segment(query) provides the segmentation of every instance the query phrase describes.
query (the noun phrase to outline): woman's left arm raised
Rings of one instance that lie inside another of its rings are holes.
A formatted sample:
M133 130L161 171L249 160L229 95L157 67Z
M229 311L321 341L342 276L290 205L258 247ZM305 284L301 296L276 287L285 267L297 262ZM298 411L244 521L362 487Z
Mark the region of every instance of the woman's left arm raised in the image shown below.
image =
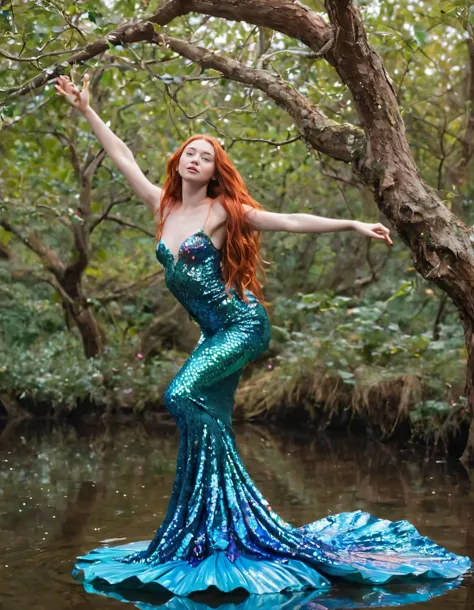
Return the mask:
M390 235L390 230L381 223L372 224L354 220L335 219L302 213L274 213L256 209L244 203L244 206L250 226L255 230L260 231L277 231L303 233L319 233L355 230L363 235L377 239L381 239L385 241L387 245L393 245Z

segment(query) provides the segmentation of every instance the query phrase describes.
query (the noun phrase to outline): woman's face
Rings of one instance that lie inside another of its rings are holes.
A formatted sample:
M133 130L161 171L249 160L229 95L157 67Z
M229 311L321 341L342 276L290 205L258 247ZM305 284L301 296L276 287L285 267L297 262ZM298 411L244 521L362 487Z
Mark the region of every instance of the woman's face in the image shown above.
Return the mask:
M182 179L199 184L207 184L215 175L215 154L213 146L205 140L198 139L193 141L187 145L182 154L179 161L178 171Z

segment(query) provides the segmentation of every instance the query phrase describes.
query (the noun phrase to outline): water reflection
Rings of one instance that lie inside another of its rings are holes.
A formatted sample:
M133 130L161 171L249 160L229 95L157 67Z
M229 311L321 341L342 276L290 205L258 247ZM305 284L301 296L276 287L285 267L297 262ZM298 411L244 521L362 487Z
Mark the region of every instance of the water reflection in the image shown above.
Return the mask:
M157 608L161 610L207 610L212 607L221 610L334 610L365 608L378 608L395 606L399 607L427 601L461 585L461 580L448 583L437 583L386 587L372 587L368 588L360 587L346 590L335 587L329 592L308 591L290 594L283 594L249 595L244 599L240 599L235 595L228 594L226 598L216 599L217 594L208 593L190 598L174 597L160 601L158 592L150 599L151 595L139 594L132 592L128 594L109 588L101 590L90 585L84 586L89 593L98 594L122 601L129 601L141 610L151 610Z
M178 435L173 423L156 427L149 425L54 426L50 422L8 422L0 432L0 606L64 608L65 595L69 606L83 608L117 608L118 600L129 601L139 608L199 609L213 607L222 602L221 609L318 609L375 607L411 604L428 600L422 608L433 609L471 610L474 606L474 588L470 582L422 583L408 587L335 589L323 594L314 591L290 596L247 596L234 600L211 593L204 598L135 598L136 592L101 590L75 582L70 573L76 557L103 543L116 544L152 538L165 513L174 476ZM458 463L441 460L359 439L316 436L309 432L285 431L246 425L235 427L238 446L246 467L258 486L282 517L296 526L313 521L327 514L360 509L391 520L408 519L424 534L456 553L474 556L473 528L474 502L469 476Z

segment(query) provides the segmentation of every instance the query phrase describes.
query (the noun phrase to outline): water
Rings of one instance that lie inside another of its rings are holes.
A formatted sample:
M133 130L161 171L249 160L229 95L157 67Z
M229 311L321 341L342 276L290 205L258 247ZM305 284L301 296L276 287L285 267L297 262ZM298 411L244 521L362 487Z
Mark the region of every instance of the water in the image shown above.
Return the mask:
M42 421L0 422L0 606L1 610L123 608L124 595L114 598L112 592L97 594L88 591L71 577L74 558L107 541L112 544L151 539L165 514L173 480L179 435L173 424L160 426L107 424L88 426L55 425ZM391 520L408 519L423 533L454 552L474 557L474 495L469 475L458 462L428 457L410 450L401 451L369 440L259 427L247 424L235 426L239 451L250 474L272 506L282 517L296 526L313 521L328 514L361 509ZM280 596L264 607L311 610L357 607L400 605L438 593L447 585L432 583L427 589L419 585L386 591L335 587L330 599L314 597L315 592L290 597ZM263 610L262 601L235 595L231 598L213 593L184 600L179 598L136 602L137 607L188 610L203 610L227 602L221 609ZM457 588L423 603L412 603L404 607L430 610L472 610L474 606L474 584L469 576Z

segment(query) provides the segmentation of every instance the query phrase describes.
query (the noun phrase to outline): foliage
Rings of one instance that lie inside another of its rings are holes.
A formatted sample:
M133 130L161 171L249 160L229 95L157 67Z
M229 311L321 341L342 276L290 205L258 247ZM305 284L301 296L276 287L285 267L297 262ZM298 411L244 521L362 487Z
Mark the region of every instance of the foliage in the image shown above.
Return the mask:
M177 354L170 354L170 360L164 361L153 357L144 362L124 347L108 348L100 358L86 359L81 351L77 349L77 339L63 331L50 335L48 341L38 342L27 350L18 345L11 347L8 353L1 351L0 356L0 390L15 395L26 403L32 413L42 411L37 405L41 403L51 406L57 415L64 415L74 410L81 402L92 403L101 410L128 407L139 413L147 405L154 408L162 402L162 394L173 373L177 372L178 365L174 362Z
M286 362L300 362L305 359L310 362L323 362L324 366L338 374L347 384L355 384L359 368L366 374L368 367L381 377L409 371L419 373L433 393L439 397L454 386L459 391L463 382L463 368L466 356L463 334L455 315L439 326L439 338L435 339L426 328L426 322L434 314L428 310L423 318L423 332L416 331L419 321L407 320L406 310L390 299L372 301L320 292L308 294L299 294L297 299L276 298L274 334L283 344L283 351L280 359ZM420 294L406 298L415 307Z
M324 235L263 233L262 257L269 262L266 296L273 304L273 361L280 369L282 379L320 364L329 372L340 376L348 387L413 370L423 378L427 403L449 405L461 395L466 354L457 313L435 288L415 275L407 248L395 237L391 251L351 233ZM101 358L85 361L77 332L70 332L49 273L25 243L0 227L0 371L0 389L71 408L82 398L102 403L112 395L139 408L155 401L176 357L159 339L149 358L137 364L135 355L141 334L172 306L161 276L146 280L155 268L152 216L131 192L108 159L94 174L90 223L98 222L91 236L90 260L81 284L90 306L107 335L107 350ZM298 135L289 116L256 89L227 80L213 70L204 71L168 50L145 44L118 46L74 69L62 66L78 83L85 69L96 74L92 105L130 147L151 181L162 183L167 156L190 134L204 132L219 136L253 195L269 211L376 220L380 217L372 196L355 182L350 168L307 149L302 140L280 144ZM83 119L54 94L53 85L17 98L14 89L69 55L49 55L33 62L14 60L70 50L95 40L125 22L143 18L156 6L124 0L60 2L27 1L11 7L5 3L0 12L0 77L5 105L1 111L0 213L24 234L33 232L68 265L76 255L70 228L82 221L77 212L81 186L75 166L100 150ZM460 133L466 117L465 82L468 66L463 19L474 19L465 2L419 3L404 0L390 3L359 3L370 41L382 57L398 97L408 137L421 175L467 224L473 225L474 183L453 184L451 168L456 165ZM267 41L265 67L277 72L334 121L359 123L349 92L328 64L313 58L302 44L276 32ZM256 66L261 32L250 25L193 15L173 20L166 33L237 58L248 66ZM320 3L306 2L316 11Z

